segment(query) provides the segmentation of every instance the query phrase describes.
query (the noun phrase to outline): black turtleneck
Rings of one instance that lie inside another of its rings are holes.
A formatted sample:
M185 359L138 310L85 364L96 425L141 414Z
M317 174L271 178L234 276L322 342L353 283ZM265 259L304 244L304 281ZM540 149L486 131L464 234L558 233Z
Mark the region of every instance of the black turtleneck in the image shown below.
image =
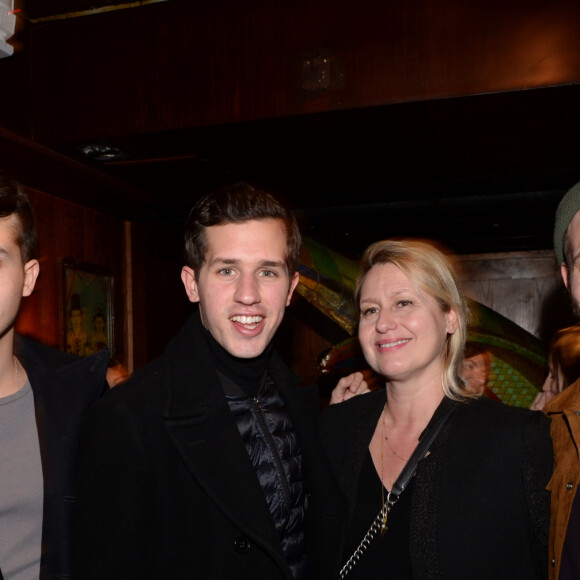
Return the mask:
M241 388L247 395L252 397L257 394L267 371L269 362L273 348L271 343L259 356L252 358L241 358L233 356L222 347L202 324L202 332L209 346L216 365L216 370L221 374Z

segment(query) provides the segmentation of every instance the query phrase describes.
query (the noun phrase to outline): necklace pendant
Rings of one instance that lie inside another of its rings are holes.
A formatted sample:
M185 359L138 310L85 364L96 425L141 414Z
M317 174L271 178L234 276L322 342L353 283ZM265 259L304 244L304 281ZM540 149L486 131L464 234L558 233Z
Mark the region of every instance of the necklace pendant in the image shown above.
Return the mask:
M381 520L379 528L381 537L386 533L387 529L387 523L389 510L388 505L387 503L383 502L383 507L381 516Z

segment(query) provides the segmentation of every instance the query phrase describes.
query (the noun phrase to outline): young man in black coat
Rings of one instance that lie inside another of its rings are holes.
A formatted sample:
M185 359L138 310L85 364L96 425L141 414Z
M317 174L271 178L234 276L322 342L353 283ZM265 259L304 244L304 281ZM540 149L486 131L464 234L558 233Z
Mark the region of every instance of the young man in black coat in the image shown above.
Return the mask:
M87 359L81 359L43 346L15 334L14 326L22 297L32 293L39 271L39 262L32 258L35 239L34 219L30 204L19 184L0 176L0 540L0 577L11 578L51 580L71 577L71 518L75 495L75 464L81 422L88 408L104 391L108 356L105 351Z
M186 263L181 274L188 298L199 307L177 336L171 341L162 357L137 372L129 382L117 388L94 408L82 445L76 560L79 579L237 579L292 580L334 578L338 567L337 547L345 507L317 438L318 398L315 387L297 388L296 379L270 345L298 281L297 269L300 236L294 217L266 192L240 183L206 196L193 207L186 226Z

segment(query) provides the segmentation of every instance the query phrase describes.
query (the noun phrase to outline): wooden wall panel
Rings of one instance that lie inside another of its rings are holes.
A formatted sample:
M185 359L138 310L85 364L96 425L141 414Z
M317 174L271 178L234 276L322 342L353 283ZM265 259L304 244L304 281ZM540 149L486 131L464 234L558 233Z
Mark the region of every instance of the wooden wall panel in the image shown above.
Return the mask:
M244 1L223 0L209 3L176 0L130 10L35 25L30 36L32 92L34 96L34 129L36 138L46 143L71 142L77 139L127 135L289 115L565 84L580 81L580 42L577 34L580 6L575 0L514 0L507 2L496 0L415 0L397 3L372 0L363 3L350 0Z
M82 164L10 131L0 127L0 169L27 186L76 203L96 209L113 215L136 218L145 212L145 206L153 201L152 196L122 181L116 179L86 165Z
M168 342L178 331L185 322L194 307L188 300L180 277L183 264L183 240L181 228L162 224L138 223L132 225L133 282L134 336L135 368L141 366L162 354Z
M91 263L110 270L115 278L114 300L116 335L116 348L120 360L127 364L125 358L127 338L124 333L125 320L124 281L124 221L60 199L36 190L27 189L29 196L35 211L38 235L37 256L41 265L40 276L32 296L24 299L16 330L47 344L58 347L63 345L62 328L59 320L61 299L61 260L69 258L78 262Z
M14 55L0 60L0 126L26 136L30 136L32 131L32 119L31 115L32 99L30 69L30 45L26 25L18 19L16 33L10 40L15 49Z
M531 252L514 252L461 256L457 259L464 293L470 297L502 314L548 344L553 333L558 329L570 325L572 321L568 298L560 274L560 270L553 251L535 251Z

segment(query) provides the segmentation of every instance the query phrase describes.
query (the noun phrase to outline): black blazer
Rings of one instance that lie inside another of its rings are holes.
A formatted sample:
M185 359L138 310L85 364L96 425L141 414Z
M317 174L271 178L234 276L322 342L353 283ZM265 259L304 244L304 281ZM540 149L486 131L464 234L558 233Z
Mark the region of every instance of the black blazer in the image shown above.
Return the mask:
M215 373L197 312L169 345L164 355L135 374L132 380L116 388L94 408L83 443L80 464L80 494L75 562L81 579L152 579L291 579L263 493ZM274 352L269 368L283 397L297 433L303 457L310 502L306 522L306 537L310 578L334 578L338 564L338 542L346 508L317 437L318 401L316 388L298 388L294 377Z
M41 345L18 335L15 340L15 352L27 373L33 392L43 474L44 494L41 567L40 580L69 579L72 575L71 540L72 511L75 499L75 464L80 433L80 426L88 408L105 391L108 354L105 350L83 359Z
M483 399L459 404L432 446L430 454L419 463L413 487L410 550L414 578L418 580L430 579L451 580L528 580L547 577L548 566L549 494L545 489L551 475L553 463L548 421L542 413L518 409ZM354 509L359 474L385 400L385 390L381 390L329 408L323 413L321 431L324 446L349 503L350 513ZM344 561L352 554L343 554Z

